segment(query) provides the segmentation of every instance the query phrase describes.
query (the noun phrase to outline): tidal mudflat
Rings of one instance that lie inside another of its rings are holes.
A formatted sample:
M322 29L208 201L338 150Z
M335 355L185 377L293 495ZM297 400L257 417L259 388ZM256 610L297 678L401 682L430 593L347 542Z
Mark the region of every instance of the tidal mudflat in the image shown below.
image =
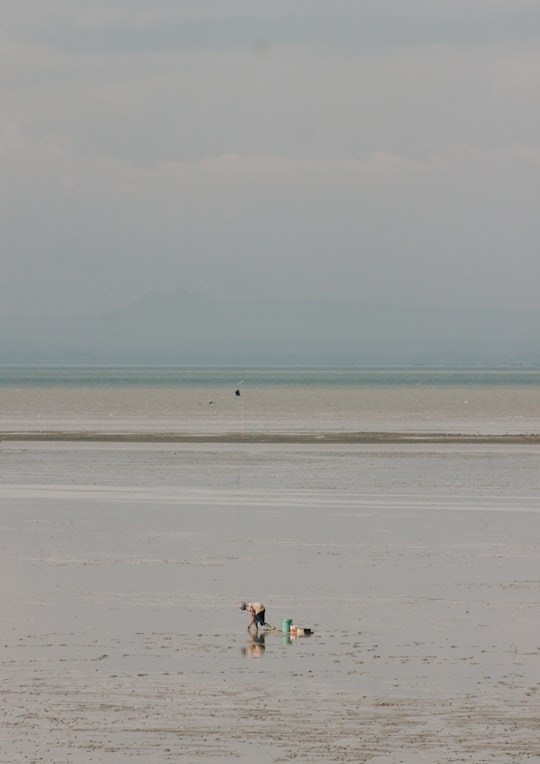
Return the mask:
M538 446L523 444L291 444L87 443L33 441L2 443L0 484L2 728L0 734L1 762L132 762L311 761L386 764L421 762L540 762L540 580L538 569L540 491ZM234 604L248 598L262 599L275 630L254 640L246 632L247 617ZM313 636L292 639L278 631L283 617L314 630Z

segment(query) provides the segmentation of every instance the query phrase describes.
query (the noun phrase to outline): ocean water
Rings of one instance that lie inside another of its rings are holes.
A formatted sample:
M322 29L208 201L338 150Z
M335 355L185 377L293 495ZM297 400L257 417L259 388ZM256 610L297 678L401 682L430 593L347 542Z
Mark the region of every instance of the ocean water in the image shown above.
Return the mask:
M258 432L290 433L343 432L432 432L478 434L528 434L540 432L540 370L424 370L284 369L56 368L5 368L0 368L0 431L42 431L55 430L135 433L152 431L212 434Z

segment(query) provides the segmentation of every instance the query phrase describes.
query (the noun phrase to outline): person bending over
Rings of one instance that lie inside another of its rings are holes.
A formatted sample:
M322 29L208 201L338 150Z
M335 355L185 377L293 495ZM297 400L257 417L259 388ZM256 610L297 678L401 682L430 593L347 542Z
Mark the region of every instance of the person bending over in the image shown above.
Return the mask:
M251 629L252 625L254 625L257 631L259 626L263 627L266 625L265 618L265 606L259 602L250 602L252 603L240 602L239 606L241 610L245 610L252 616L247 628L248 633Z

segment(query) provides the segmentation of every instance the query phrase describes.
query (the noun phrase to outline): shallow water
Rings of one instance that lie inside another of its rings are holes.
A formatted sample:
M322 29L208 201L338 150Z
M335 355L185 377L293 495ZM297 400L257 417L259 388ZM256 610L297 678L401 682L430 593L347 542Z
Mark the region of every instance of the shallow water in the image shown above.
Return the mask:
M0 368L0 432L63 430L69 431L132 432L242 433L251 432L439 432L476 434L540 433L540 371L412 370L184 369L32 369Z
M4 725L0 738L2 760L19 763L45 756L48 762L187 761L340 761L357 762L538 761L537 732L540 693L539 584L537 557L540 503L540 449L525 445L334 445L82 443L26 442L0 445L0 604L3 613L2 686ZM240 598L265 601L268 621L279 628L257 643L246 634L246 615L234 607ZM314 629L313 637L293 639L278 632L283 617Z
M540 693L539 654L540 583L537 559L540 504L540 448L534 444L412 443L406 444L182 443L145 443L145 433L360 432L540 433L539 372L302 370L2 369L0 375L0 432L24 432L28 440L0 442L0 605L3 614L0 760L8 762L130 762L303 761L376 763L473 761L501 763L540 761L537 740ZM137 441L99 443L31 440L43 431L134 433ZM256 641L246 633L247 615L234 606L241 599L262 599L275 629ZM293 639L279 631L283 617L315 630L311 637Z

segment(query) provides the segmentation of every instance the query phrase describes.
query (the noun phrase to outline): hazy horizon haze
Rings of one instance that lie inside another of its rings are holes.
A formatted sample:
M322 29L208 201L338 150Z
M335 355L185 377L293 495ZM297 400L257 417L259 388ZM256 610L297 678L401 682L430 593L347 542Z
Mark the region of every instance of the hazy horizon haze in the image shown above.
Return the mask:
M442 0L438 2L383 0L352 3L341 0L253 1L169 0L32 0L5 6L0 36L3 94L0 110L0 223L3 234L0 316L7 317L97 316L129 308L148 293L172 295L181 290L211 300L309 300L433 309L539 311L540 173L540 5L532 0Z

